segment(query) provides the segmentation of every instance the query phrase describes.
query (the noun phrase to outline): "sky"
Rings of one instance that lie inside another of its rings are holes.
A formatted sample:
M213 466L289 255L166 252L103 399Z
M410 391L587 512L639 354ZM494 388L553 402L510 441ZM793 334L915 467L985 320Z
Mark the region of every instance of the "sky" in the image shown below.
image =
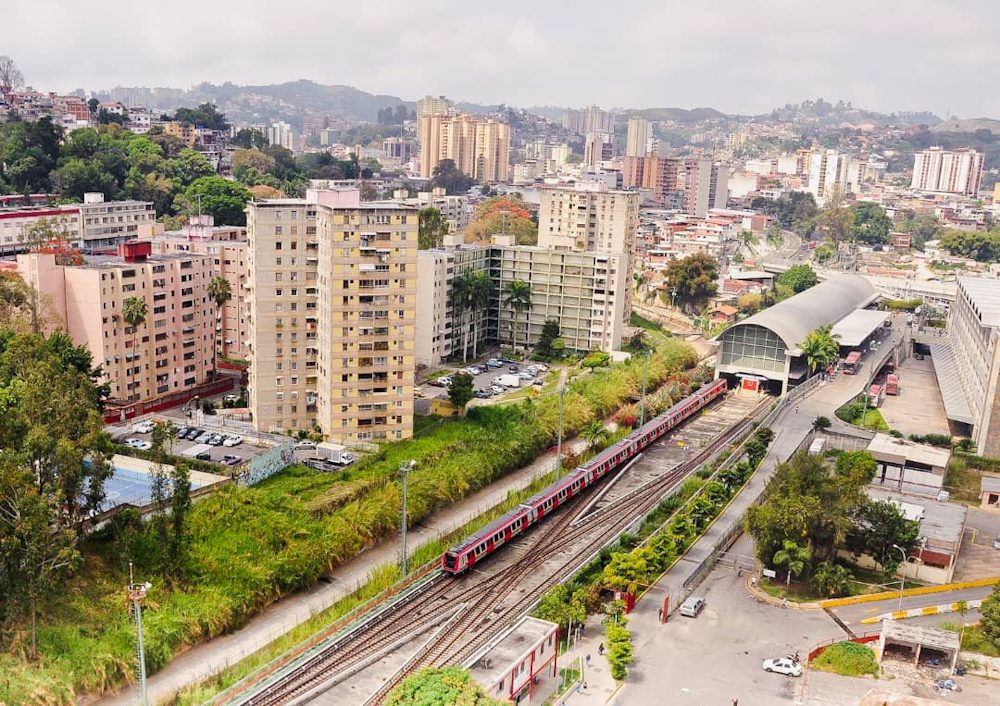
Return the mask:
M413 100L427 93L487 104L625 107L713 107L731 113L759 113L787 103L822 97L884 112L930 110L941 116L1000 117L1000 40L1000 2L989 0L539 0L528 2L425 0L171 0L165 3L123 3L118 0L2 0L0 52L15 58L30 85L39 90L106 89L117 85L189 87L200 82L251 84L277 83L305 78Z

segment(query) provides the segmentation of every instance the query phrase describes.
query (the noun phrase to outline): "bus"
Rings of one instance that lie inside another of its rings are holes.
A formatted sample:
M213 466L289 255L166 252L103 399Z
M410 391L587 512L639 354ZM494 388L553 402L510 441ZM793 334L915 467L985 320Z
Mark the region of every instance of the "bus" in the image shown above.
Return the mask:
M870 387L868 395L869 398L868 403L869 406L875 408L879 407L882 400L882 396L883 390L882 386L875 384Z
M844 374L851 375L855 375L860 365L861 353L858 351L852 351L845 359L842 366Z
M899 380L897 374L890 374L886 376L885 394L894 396L898 394L898 386Z

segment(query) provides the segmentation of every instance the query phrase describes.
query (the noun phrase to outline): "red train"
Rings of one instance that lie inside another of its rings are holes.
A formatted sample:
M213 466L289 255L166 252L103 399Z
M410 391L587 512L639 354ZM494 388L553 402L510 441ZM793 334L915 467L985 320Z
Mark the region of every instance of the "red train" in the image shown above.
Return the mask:
M464 573L532 526L540 522L564 503L595 484L611 472L632 459L645 448L727 391L727 383L723 378L706 385L625 438L606 449L532 497L513 510L445 552L442 558L442 571L452 574Z

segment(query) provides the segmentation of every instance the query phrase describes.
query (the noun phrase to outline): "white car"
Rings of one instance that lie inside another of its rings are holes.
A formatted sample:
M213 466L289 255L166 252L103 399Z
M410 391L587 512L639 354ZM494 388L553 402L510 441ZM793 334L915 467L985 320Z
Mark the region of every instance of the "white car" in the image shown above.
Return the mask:
M308 440L302 440L297 442L294 448L297 450L314 450L316 447L316 443L312 441Z
M134 424L132 428L133 432L145 434L146 433L150 433L155 429L155 424L151 421L147 420Z
M992 546L996 549L1000 550L1000 535L997 535Z
M236 435L231 436L227 436L223 441L223 445L227 447L234 447L240 445L243 441L243 437Z
M801 676L803 672L802 664L786 656L781 658L763 660L763 669L768 672L777 673L795 677Z
M135 438L127 438L123 441L125 445L135 448L137 444L142 443L141 439Z
M140 440L134 447L138 450L151 450L153 446L152 442Z

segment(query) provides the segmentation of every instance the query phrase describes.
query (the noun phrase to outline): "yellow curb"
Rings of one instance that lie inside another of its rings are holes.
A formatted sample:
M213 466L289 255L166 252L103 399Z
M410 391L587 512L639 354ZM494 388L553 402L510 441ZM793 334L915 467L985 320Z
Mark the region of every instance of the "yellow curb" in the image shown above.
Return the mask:
M921 610L922 615L933 615L938 613L938 606L929 606L922 609Z
M994 585L1000 581L1000 576L936 586L931 586L902 590L903 597L925 595L941 592ZM820 602L819 606L825 609L870 602L875 602L900 597L900 591L888 591L879 593L825 600Z

